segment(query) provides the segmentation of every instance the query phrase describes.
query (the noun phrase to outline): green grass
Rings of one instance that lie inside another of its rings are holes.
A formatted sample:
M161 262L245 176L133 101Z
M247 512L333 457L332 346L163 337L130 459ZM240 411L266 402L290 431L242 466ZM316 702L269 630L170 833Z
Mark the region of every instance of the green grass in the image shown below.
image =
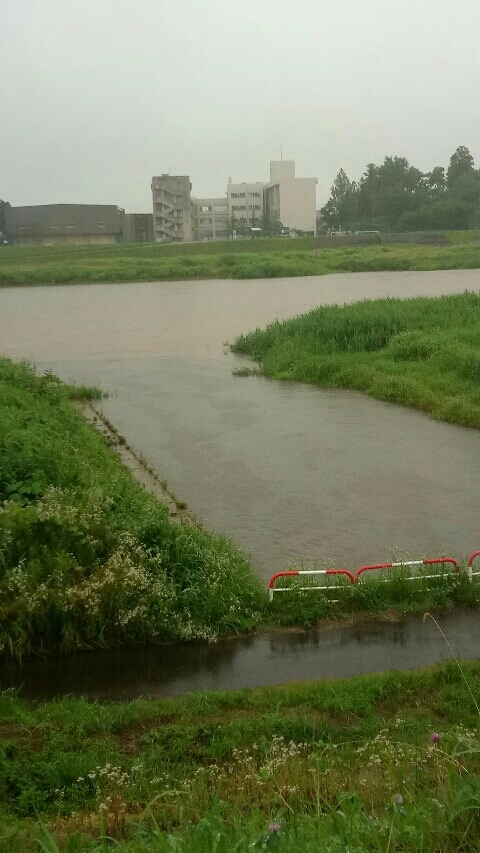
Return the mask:
M357 389L377 398L416 407L438 419L480 429L480 299L477 293L466 293L462 295L403 300L391 299L361 302L353 305L321 307L306 314L239 337L232 347L234 352L248 355L259 363L260 371L265 375L279 379L300 381L330 387Z
M138 700L128 704L90 703L78 698L40 705L21 701L12 690L0 694L0 849L15 853L43 850L86 851L102 850L225 853L252 849L347 853L370 851L414 853L477 851L480 843L480 747L477 703L480 685L480 664L468 662L461 671L452 660L440 666L415 672L398 672L361 678L234 692L199 693L177 700L151 701Z
M39 378L31 366L0 359L0 649L18 655L60 647L66 649L131 642L173 639L213 639L219 634L251 629L258 621L265 597L243 554L226 539L194 527L184 527L169 521L167 508L140 487L101 434L87 424L68 399L75 393L50 374ZM95 395L95 389L78 389L77 393Z
M313 253L313 238L285 238L181 244L123 244L88 246L7 247L0 251L0 286L17 285L207 279L211 278L244 279L320 275L341 272L396 270L421 270L478 268L480 264L479 232L451 232L448 236L449 244L439 247L414 244L386 244L326 249Z

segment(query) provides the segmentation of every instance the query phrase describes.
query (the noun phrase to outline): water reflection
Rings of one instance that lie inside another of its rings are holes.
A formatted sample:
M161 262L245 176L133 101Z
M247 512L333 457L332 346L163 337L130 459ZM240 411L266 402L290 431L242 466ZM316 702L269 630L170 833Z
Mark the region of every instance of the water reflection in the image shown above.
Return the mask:
M28 659L21 665L3 661L0 665L0 688L16 687L23 697L43 700L65 695L82 695L91 699L126 700L140 696L151 697L179 696L196 691L250 688L291 682L343 677L390 670L404 670L439 662L450 658L449 650L434 621L423 622L422 616L413 616L398 622L370 622L319 629L310 632L280 631L228 640L214 645L188 644L79 653L72 658L54 657L38 660ZM480 658L480 621L477 613L465 611L437 618L458 659Z

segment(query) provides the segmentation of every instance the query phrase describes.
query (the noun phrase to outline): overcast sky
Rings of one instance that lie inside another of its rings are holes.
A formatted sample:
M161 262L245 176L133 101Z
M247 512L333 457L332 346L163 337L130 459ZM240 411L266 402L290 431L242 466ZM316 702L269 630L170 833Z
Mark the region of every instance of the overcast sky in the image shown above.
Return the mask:
M224 195L228 176L236 180L268 180L270 159L295 159L298 177L318 177L317 208L326 202L335 175L342 166L352 180L360 177L368 162L381 163L385 155L402 155L423 171L445 164L459 144L467 146L480 167L480 0L182 0L0 0L0 197L15 205L47 203L115 203L132 213L151 210L150 177L165 172L190 175L195 196Z

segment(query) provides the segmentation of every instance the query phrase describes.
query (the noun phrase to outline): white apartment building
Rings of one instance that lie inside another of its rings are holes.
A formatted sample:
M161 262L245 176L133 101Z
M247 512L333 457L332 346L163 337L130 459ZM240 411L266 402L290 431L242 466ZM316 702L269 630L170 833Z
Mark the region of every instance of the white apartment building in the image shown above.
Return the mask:
M264 187L263 183L259 182L247 183L249 182L233 183L231 178L229 178L227 188L227 198L229 222L232 223L237 222L245 225L254 226L258 226L263 216L263 197Z
M200 199L192 198L193 224L193 239L201 241L226 239L228 237L229 227L228 206L226 197L218 198L202 198Z
M264 200L265 216L272 222L276 220L282 223L283 227L287 228L292 232L300 232L314 235L316 231L316 190L317 178L295 178L295 162L291 160L284 161L270 161L270 181L264 187Z
M172 176L165 173L160 176L152 178L153 219L154 239L158 242L182 242L192 240L192 208L190 194L192 187L189 176Z
M229 178L225 197L195 199L190 197L191 185L189 176L171 176L167 174L152 178L153 216L154 237L156 241L165 242L199 240L215 240L224 239L230 235L236 224L260 228L265 217L270 223L279 222L292 233L298 232L315 235L316 229L316 178L295 178L295 162L291 160L270 161L270 181L266 184L259 182L245 182L235 183Z

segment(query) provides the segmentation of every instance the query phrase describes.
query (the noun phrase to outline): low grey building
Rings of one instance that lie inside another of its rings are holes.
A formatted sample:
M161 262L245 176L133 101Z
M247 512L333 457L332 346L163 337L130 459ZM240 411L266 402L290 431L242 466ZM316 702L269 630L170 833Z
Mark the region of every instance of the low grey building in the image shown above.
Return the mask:
M123 228L124 210L114 205L59 204L9 207L6 212L6 231L8 241L16 245L31 245L40 244L49 245L74 243L110 243L121 242L123 238Z

